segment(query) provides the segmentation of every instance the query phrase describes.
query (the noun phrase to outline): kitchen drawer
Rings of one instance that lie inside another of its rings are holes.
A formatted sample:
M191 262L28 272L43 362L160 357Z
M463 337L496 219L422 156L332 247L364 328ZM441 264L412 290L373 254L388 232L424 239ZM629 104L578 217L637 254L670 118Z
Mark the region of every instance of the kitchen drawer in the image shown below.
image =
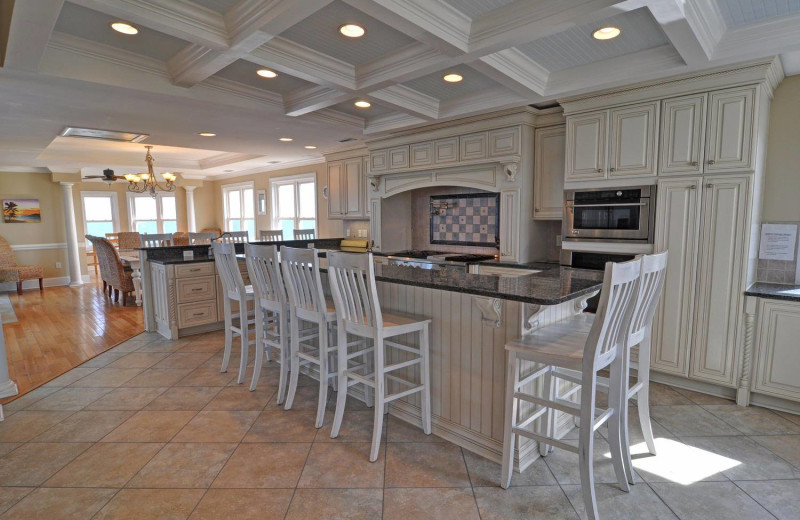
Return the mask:
M180 329L214 323L218 321L217 308L216 300L211 300L202 302L178 304L178 326Z
M204 300L212 300L216 298L216 276L212 275L210 276L183 278L176 279L177 291L177 299L178 303L186 303Z
M175 278L181 278L202 276L215 275L215 269L214 262L204 262L200 263L194 263L183 265L176 265L175 270Z

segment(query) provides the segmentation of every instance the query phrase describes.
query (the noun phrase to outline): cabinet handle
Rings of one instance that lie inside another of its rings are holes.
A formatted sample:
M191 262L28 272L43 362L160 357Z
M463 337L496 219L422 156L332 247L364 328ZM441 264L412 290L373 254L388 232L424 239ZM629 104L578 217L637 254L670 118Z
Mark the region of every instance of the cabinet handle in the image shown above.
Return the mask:
M197 272L201 270L202 269L196 268L192 268L194 269L190 269L190 272Z
M713 188L713 184L709 183L707 185L706 183L706 188Z
M599 168L595 171L598 173L603 173L603 169Z
M707 161L707 164L711 165L715 164L715 160L711 159Z
M610 170L610 172L615 172L615 168L613 167L611 167Z
M693 161L689 164L691 164L691 166L698 166L698 162L697 161Z
M194 288L193 287L192 292L197 292L202 291L205 289L201 288Z
M691 185L689 188L689 189L694 190L698 187L695 185Z
M200 317L205 315L205 313L201 312L197 313L193 313L192 316L195 317Z

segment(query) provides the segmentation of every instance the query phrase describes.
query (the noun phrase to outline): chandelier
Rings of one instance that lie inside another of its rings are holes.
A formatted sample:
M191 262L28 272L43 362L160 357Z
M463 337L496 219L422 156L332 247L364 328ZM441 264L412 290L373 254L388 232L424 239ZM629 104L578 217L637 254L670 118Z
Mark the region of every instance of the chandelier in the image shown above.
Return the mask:
M169 172L165 172L161 174L165 182L164 186L157 181L153 168L153 158L150 152L153 146L144 146L147 150L145 159L148 169L147 173L133 174L127 174L123 177L129 181L128 191L139 193L143 193L148 192L155 199L158 190L169 192L175 191L176 187L174 183L176 179L176 175Z

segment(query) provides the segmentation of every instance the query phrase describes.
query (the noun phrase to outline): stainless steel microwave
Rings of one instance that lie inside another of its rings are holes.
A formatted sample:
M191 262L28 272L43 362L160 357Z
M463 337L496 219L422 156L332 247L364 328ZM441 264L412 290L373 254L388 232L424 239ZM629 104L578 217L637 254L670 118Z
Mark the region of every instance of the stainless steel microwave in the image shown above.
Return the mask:
M653 243L655 186L648 185L611 189L603 188L599 189L565 190L564 217L562 227L562 239L568 241L582 241L587 240Z

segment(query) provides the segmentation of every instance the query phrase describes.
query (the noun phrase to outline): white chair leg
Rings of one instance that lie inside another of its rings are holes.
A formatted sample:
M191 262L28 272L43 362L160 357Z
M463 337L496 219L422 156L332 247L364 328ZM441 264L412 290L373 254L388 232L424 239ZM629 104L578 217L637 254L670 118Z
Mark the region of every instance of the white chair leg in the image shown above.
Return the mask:
M277 400L277 404L284 404L288 382L290 357L289 348L289 336L288 317L286 312L281 312L279 316L278 325L279 329L280 345L279 359L280 363L280 372L278 393Z
M232 331L231 329L232 325L230 300L226 295L223 299L224 303L224 328L225 340L223 357L221 369L223 373L227 371L231 353L232 345Z
M626 401L627 392L623 385L627 386L627 377L623 380L621 372L622 362L619 355L610 368L608 406L614 409L613 414L608 420L608 428L609 432L608 441L614 470L620 489L626 492L630 492L629 480L632 484L633 477L632 473L628 474L625 467L625 460L623 456L623 450L629 452L623 433L624 429L623 422L626 418L624 414L624 401Z
M641 428L649 453L656 456L656 449L650 416L649 401L649 381L639 392L637 401L637 405Z
M348 385L348 379L346 375L347 365L347 335L340 321L338 328L337 340L338 362L338 388L336 409L330 437L335 438L338 436L341 425L346 404Z
M579 459L580 481L586 514L589 520L599 520L594 484L593 459L593 448L594 434L592 426L595 410L594 377L592 377L591 386L583 385L581 401L581 427L579 433Z
M379 455L381 440L383 421L384 420L385 394L383 368L382 366L375 366L375 393L374 418L372 442L370 456L370 462L376 461ZM377 339L375 349L384 348L382 339ZM379 360L381 356L376 356Z
M256 336L254 369L249 390L254 391L256 387L260 374L262 366L264 352L266 348L264 329L264 321L265 313L262 307L256 303L255 308L255 331Z
M286 410L290 410L292 406L296 391L298 382L299 370L299 328L298 319L296 315L292 312L290 328L291 329L290 338L290 381L284 408Z
M368 408L372 408L374 405L376 397L374 388L364 384L365 404ZM364 362L370 367L375 367L375 360L374 353L368 353L365 357ZM376 344L372 345L377 348Z
M517 355L513 352L508 352L507 377L505 404L504 435L502 467L500 481L501 488L507 489L510 485L513 472L513 464L515 436L512 429L515 427L517 414L517 402L514 396L515 388L518 381Z
M318 324L319 336L319 390L318 403L315 427L319 429L323 425L328 393L329 356L328 355L328 341L327 328L325 323Z
M551 438L555 437L555 429L554 410L550 406L541 418L541 434ZM552 376L552 373L548 370L543 377L543 386L548 400L552 401L555 397L555 388L556 382ZM541 441L539 447L540 456L546 456L553 451L553 447Z
M237 384L243 383L249 356L249 341L250 329L248 323L248 315L247 302L240 300L239 303L240 326L241 332L240 337L241 349L241 353L239 371L237 380Z
M425 323L420 333L420 351L422 356L421 375L420 380L424 386L421 397L421 403L422 425L423 430L426 435L430 435L432 430L431 423L430 377L429 360L429 325Z

